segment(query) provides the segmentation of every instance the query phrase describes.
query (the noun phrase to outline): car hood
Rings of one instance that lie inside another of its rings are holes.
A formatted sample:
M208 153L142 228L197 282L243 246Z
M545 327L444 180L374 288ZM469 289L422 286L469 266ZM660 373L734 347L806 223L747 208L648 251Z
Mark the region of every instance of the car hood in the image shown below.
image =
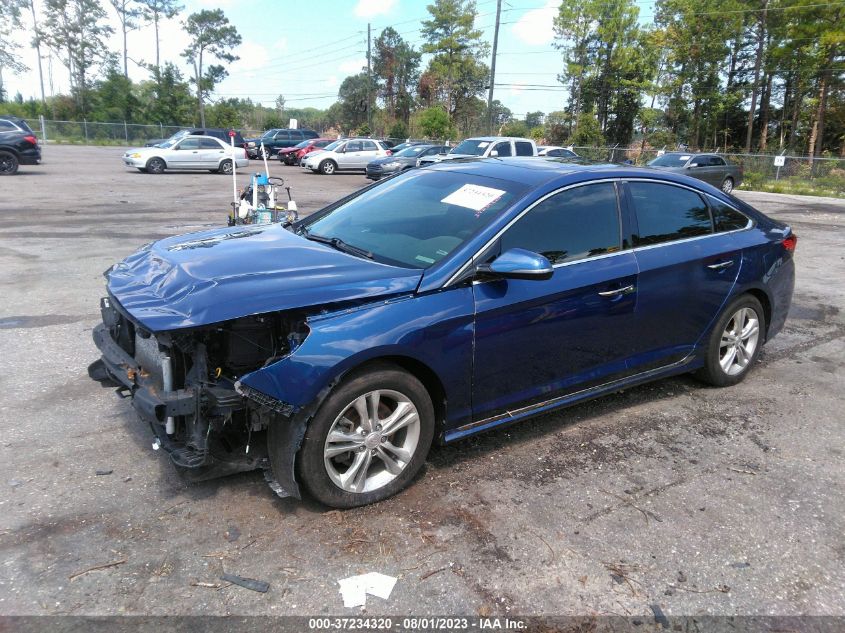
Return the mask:
M394 162L403 163L407 163L412 160L414 163L416 160L416 158L410 159L407 157L400 157L393 155L389 156L386 156L373 159L369 164L376 164L381 165Z
M305 156L308 158L312 158L319 154L327 153L326 152L326 150L322 149L316 149L309 151Z
M411 293L418 285L423 271L389 266L343 253L323 244L307 240L275 224L246 227L223 228L164 239L147 245L107 271L108 291L130 315L152 332L207 325L249 315Z
M280 149L278 153L283 154L295 152L305 148L288 147L284 148Z

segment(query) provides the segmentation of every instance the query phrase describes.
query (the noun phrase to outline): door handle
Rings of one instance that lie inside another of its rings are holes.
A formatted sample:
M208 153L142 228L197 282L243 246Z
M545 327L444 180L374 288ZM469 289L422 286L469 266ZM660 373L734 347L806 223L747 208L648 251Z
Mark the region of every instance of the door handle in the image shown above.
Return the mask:
M627 294L634 291L634 285L630 285L617 289L598 292L599 296L606 297L611 297L624 294Z
M726 261L709 265L707 267L712 270L717 270L729 268L734 264L733 260Z
M194 150L196 151L192 151L192 153L197 154L198 152L198 150Z

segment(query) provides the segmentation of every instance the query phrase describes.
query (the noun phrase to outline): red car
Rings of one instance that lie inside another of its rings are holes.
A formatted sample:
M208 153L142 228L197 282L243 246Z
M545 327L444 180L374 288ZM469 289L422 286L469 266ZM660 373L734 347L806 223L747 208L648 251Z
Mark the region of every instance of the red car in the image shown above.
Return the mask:
M288 165L298 165L302 157L309 152L326 147L337 139L319 138L306 140L292 147L281 149L278 153L278 157L280 161Z

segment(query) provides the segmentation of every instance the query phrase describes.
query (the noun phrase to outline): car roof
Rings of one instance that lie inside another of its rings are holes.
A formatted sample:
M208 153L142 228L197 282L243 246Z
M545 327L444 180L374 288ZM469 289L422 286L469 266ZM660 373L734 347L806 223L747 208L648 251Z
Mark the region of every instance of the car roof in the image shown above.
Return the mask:
M502 136L479 136L475 137L471 137L463 140L478 141L488 141L509 140L530 141L532 140L524 137Z
M699 188L706 185L699 181L683 175L670 173L655 169L614 163L603 163L567 158L541 157L510 157L461 159L439 162L426 167L425 170L435 170L459 172L524 183L532 187L538 187L553 183L558 186L583 180L585 175L591 175L596 178L645 178L678 183Z

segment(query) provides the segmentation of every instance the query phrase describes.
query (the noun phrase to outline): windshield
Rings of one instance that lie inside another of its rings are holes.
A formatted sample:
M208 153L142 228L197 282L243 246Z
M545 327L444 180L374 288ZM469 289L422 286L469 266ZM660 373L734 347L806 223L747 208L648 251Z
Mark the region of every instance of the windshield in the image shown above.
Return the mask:
M174 146L180 139L176 138L172 138L160 144L159 143L158 147L163 148L169 148Z
M260 137L263 138L272 138L275 134L278 131L275 129L270 129L272 130L268 130Z
M169 147L182 138L190 134L190 130L184 129L175 133L164 142L158 145L161 147Z
M398 153L394 152L394 156L401 157L415 157L422 153L424 150L428 149L428 146L410 146L412 147L407 147L399 152Z
M678 167L683 167L692 156L689 154L666 154L655 159L648 163L649 166Z
M303 148L307 147L312 144L313 140L307 140L300 143L294 146L298 149Z
M448 171L419 170L369 189L320 218L306 224L300 232L326 238L337 238L347 245L370 252L375 261L410 268L429 268L475 235L511 204L528 187L521 183Z
M462 154L479 156L483 155L486 149L491 143L490 141L485 141L477 139L467 139L452 149L449 153L452 154Z
M332 151L338 148L344 141L340 140L338 140L331 143L324 148L327 151Z

